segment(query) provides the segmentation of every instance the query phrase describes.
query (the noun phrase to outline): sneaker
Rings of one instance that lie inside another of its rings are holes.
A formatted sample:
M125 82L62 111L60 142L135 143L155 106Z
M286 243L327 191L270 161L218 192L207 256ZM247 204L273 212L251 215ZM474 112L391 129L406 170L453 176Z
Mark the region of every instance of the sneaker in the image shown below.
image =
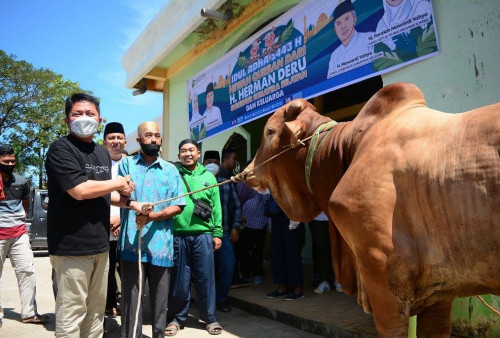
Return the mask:
M263 284L264 282L264 280L262 276L258 275L257 274L254 278L254 284L256 285Z
M305 293L301 292L298 294L294 292L291 292L287 294L283 299L286 301L298 300L299 299L304 298L304 294Z
M330 291L330 284L326 281L322 281L317 287L314 291L314 293L320 295L326 292Z
M281 292L277 290L274 291L266 295L265 294L265 298L270 299L272 299L286 296L288 292L284 291Z
M338 292L344 292L340 284L336 282L334 283L335 291Z
M246 287L250 286L250 282L249 280L245 278L239 277L238 279L232 282L230 288L232 289Z

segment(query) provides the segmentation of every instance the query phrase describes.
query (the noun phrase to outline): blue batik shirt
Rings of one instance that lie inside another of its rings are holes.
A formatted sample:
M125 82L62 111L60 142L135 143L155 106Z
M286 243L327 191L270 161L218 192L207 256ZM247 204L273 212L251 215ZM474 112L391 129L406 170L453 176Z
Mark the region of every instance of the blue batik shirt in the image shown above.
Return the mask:
M119 176L129 175L135 185L135 189L132 193L131 199L141 202L156 202L184 194L181 178L175 166L161 159L147 165L142 156L140 155L130 156L122 159L118 171ZM146 224L141 231L141 246L142 262L164 267L173 267L173 219L153 221ZM137 238L136 215L133 210L121 209L121 230L118 241L119 245L118 252L121 258L126 261L138 261L137 245ZM180 198L169 202L155 205L153 211L159 211L173 205L185 206L185 198Z

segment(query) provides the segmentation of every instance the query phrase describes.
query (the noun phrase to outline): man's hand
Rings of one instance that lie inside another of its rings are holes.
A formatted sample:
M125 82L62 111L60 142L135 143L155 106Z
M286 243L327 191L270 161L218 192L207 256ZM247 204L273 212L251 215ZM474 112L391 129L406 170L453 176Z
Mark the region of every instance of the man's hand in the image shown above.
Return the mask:
M250 170L247 170L247 168L238 174L231 177L230 180L235 183L241 182L245 180L248 175L250 174Z
M150 215L136 214L136 226L138 230L141 230L145 225L151 221L151 220L149 216Z
M110 221L110 229L111 233L115 236L118 236L120 231L120 226L121 222L120 215L114 215L116 216L111 216Z
M129 206L132 210L139 214L146 215L148 215L152 210L153 212L154 206L150 204L152 203L133 201L131 201L130 205Z
M135 187L134 183L130 180L130 177L131 176L127 175L124 177L119 176L114 179L120 183L120 187L118 189L119 194L122 195L126 196L130 196Z
M230 239L232 243L235 243L239 241L239 230L235 229L237 228L232 228L230 234Z
M214 247L214 251L215 251L219 250L222 244L222 242L220 238L214 237L213 239Z

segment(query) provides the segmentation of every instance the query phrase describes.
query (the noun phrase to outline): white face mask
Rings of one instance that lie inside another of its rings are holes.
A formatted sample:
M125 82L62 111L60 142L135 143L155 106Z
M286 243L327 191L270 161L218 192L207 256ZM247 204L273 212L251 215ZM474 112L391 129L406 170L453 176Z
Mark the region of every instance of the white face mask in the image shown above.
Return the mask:
M99 122L97 121L93 118L86 116L82 116L77 119L72 121L71 124L71 130L73 133L79 137L83 138L87 138L93 136L97 131L97 129Z
M267 187L265 190L261 191L257 191L258 193L264 195L269 195L270 193L270 191Z
M219 166L217 164L213 163L210 163L205 166L206 170L210 172L214 175L217 175L219 171Z

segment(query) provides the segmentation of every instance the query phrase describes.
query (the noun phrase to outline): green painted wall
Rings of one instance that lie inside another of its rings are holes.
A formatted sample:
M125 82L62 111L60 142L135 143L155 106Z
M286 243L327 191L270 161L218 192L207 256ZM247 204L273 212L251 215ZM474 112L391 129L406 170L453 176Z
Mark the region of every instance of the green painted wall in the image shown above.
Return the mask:
M432 0L436 21L441 53L440 55L409 66L382 76L384 85L402 81L414 83L420 87L425 96L428 106L441 111L457 113L500 101L500 69L499 65L500 55L500 1L496 0Z
M430 107L447 112L457 113L500 101L500 68L498 64L500 59L500 0L432 0L435 14L441 51L440 55L382 76L384 85L401 81L415 83L421 88ZM168 142L169 159L175 159L177 152L177 143L189 135L188 128L186 81L191 77L215 61L235 45L244 40L260 25L297 4L296 0L275 1L265 12L258 13L250 22L243 24L240 28L192 63L184 70L170 80L170 92L166 93L171 113L170 128L167 138ZM456 329L468 330L478 336L500 336L498 321L474 296L455 300L453 312L453 324ZM238 132L250 139L252 155L260 142L260 131L264 122L260 120L216 136L203 143L203 150L214 149L220 150L232 132ZM495 296L486 296L487 301L498 308L499 298ZM308 247L304 253L310 252Z

